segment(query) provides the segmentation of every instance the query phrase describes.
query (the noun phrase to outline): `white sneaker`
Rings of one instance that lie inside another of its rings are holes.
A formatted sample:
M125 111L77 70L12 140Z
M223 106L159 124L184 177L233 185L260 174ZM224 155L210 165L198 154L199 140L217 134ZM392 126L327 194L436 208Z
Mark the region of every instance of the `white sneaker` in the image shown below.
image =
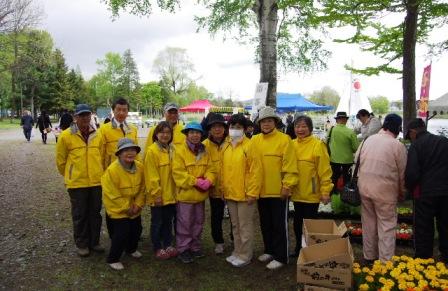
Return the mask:
M110 263L109 265L112 269L117 270L123 270L124 268L123 264L121 262L117 262L115 263Z
M259 256L258 259L261 262L268 262L272 260L273 260L273 256L268 254L263 254Z
M234 260L238 259L236 256L232 255L230 257L229 255L226 259L227 262L232 264Z
M250 260L246 261L244 261L238 258L237 258L230 263L235 267L242 267L248 265L250 262Z
M271 270L276 270L284 266L284 264L279 262L275 260L272 260L266 267Z
M214 254L222 254L224 251L224 244L220 243L218 244L216 244L214 252L216 253Z
M129 255L132 257L138 259L142 257L142 254L137 250Z

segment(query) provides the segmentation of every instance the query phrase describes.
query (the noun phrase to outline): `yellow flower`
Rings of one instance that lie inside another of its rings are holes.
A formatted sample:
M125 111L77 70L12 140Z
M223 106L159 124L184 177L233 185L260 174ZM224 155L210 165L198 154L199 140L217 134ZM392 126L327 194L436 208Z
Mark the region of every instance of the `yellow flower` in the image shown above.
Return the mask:
M359 290L364 291L370 290L369 289L369 285L367 284L363 284L359 285Z
M367 267L363 267L362 270L362 272L367 273L369 273L370 269Z
M420 288L423 288L427 286L428 284L429 283L425 280L419 280L418 285Z
M374 280L375 279L371 276L369 275L365 277L366 281L370 283L372 283Z
M380 277L378 281L384 285L388 282L387 281L384 277Z
M406 285L408 288L414 288L415 287L415 283L411 282L407 282Z
M400 283L398 286L399 290L406 290L407 288L407 287L406 283Z
M361 273L361 269L359 268L354 268L353 271L353 273L357 274Z
M371 276L375 276L376 274L376 272L374 271L370 271L368 274Z
M354 263L353 266L353 268L360 268L360 267L359 263Z
M392 260L396 262L400 261L400 257L398 256L392 256Z

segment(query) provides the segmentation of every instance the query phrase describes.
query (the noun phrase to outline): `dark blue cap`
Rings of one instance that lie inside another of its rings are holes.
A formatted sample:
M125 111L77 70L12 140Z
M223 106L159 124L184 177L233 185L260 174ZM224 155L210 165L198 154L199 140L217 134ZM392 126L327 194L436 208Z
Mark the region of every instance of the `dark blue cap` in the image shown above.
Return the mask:
M89 106L86 104L78 104L76 107L75 111L75 115L78 115L84 113L92 113L90 106Z

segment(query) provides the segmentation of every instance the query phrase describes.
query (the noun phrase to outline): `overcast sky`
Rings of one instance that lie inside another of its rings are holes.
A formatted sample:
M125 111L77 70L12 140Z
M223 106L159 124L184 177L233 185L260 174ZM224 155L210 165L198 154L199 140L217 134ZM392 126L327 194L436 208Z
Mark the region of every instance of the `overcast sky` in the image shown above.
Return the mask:
M241 46L230 40L223 41L218 37L213 40L206 32L196 33L196 25L193 19L195 8L185 7L177 14L160 13L156 7L150 18L141 18L124 13L113 22L107 6L99 0L40 0L45 12L42 28L50 32L57 47L64 53L67 63L71 67L79 66L85 78L89 79L97 70L96 60L103 58L107 52L116 52L122 54L126 49L130 48L138 65L142 83L157 79L152 70L152 64L158 52L169 46L185 48L195 66L197 82L218 96L229 97L230 93L234 99L246 100L253 97L256 83L259 79L259 69L254 60L253 48ZM350 74L344 70L344 64L348 64L352 61L358 66L375 64L375 59L359 51L356 47L338 44L330 44L334 56L328 61L328 71L304 75L295 73L283 74L279 73L278 92L308 94L327 85L338 91L340 95L349 94L350 82ZM401 99L401 79L394 75L384 75L377 77L369 77L361 76L362 94L369 96L383 95L392 100ZM435 99L448 92L447 78L448 54L437 60L433 60L430 99ZM430 62L424 59L421 53L417 51L416 69L417 96L420 89L422 68Z

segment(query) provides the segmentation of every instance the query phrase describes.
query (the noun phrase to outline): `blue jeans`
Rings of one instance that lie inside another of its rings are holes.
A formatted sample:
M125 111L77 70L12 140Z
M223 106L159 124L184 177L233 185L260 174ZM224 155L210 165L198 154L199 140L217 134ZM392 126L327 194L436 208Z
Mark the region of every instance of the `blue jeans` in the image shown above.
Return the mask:
M171 246L173 238L173 222L175 218L176 214L176 204L170 204L168 205L155 207L151 207L151 227L150 231L154 252L160 249L164 249Z

